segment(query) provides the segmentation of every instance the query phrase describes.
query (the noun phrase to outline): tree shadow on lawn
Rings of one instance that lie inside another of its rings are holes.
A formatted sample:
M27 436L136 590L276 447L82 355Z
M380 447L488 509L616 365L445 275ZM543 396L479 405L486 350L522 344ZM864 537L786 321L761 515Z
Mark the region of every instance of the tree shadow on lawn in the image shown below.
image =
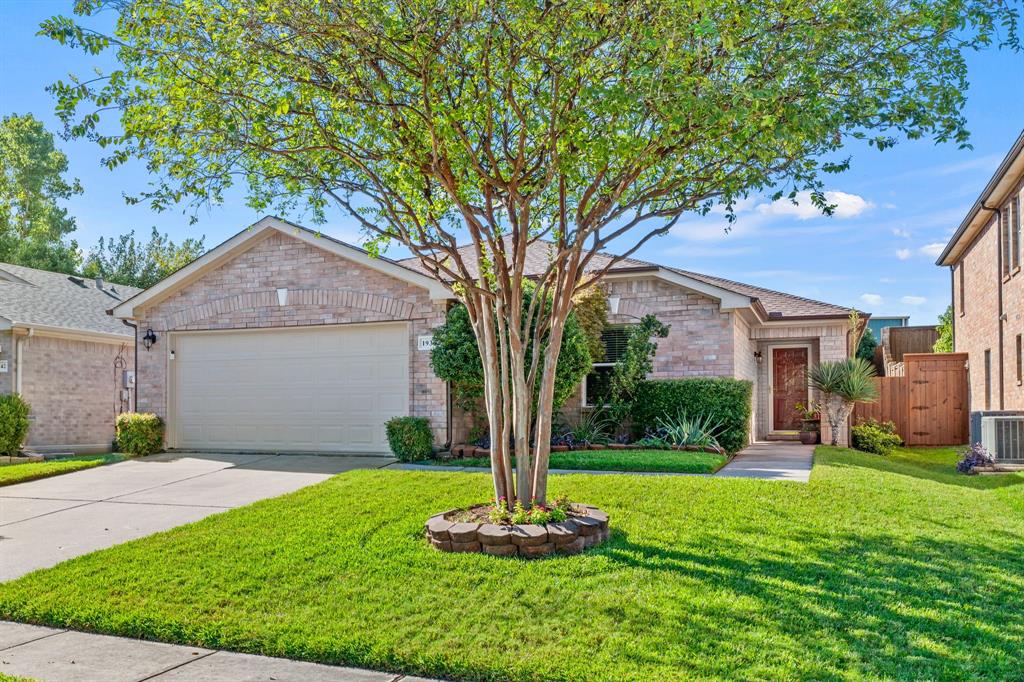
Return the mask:
M713 638L722 664L698 672L729 677L737 675L736 661L744 661L745 677L774 677L782 671L804 678L820 679L860 675L902 678L990 677L1002 680L1017 676L1024 667L1024 580L1021 575L1024 540L1013 533L993 533L990 541L965 542L948 539L905 539L870 531L863 534L798 532L780 538L780 547L743 547L742 536L709 535L669 548L632 542L620 531L602 554L624 566L671 575L671 580L698 581L707 599L695 602L685 621L662 624L669 630L674 627L686 637Z

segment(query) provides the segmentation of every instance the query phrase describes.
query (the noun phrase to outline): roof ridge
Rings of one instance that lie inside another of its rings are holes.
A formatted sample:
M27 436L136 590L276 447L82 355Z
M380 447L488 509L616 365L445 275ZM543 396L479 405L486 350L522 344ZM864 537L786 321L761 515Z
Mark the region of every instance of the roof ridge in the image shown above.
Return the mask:
M851 308L824 301L777 290L762 286L698 272L685 270L668 266L664 266L681 274L694 275L701 277L705 277L727 283L747 287L764 291L794 299L844 310L853 310Z

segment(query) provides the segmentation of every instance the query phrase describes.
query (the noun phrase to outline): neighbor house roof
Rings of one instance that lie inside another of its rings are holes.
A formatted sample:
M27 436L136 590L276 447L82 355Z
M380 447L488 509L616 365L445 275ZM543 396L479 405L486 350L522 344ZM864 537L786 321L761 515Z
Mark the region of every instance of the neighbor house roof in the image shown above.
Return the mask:
M714 289L703 293L728 292L749 299L752 304L760 306L769 319L836 318L846 318L850 312L848 308L769 289L695 272L660 265L632 258L625 258L614 265L610 272L617 274L636 273L665 274L667 279L692 288L701 283ZM538 241L531 244L527 250L525 275L530 276L540 275L549 263L550 244L544 241ZM474 246L466 245L458 249L471 275L478 275L478 267ZM606 266L613 256L608 254L598 254L591 262L589 269L596 270ZM413 269L422 270L417 258L410 258L397 262Z
M954 265L997 211L1005 195L1014 189L1017 182L1024 174L1024 129L1000 164L936 261L936 265Z
M139 293L139 289L114 283L103 283L101 289L95 280L4 263L0 263L0 321L6 327L23 327L109 335L130 336L133 331L118 320L109 316L106 311L126 298Z

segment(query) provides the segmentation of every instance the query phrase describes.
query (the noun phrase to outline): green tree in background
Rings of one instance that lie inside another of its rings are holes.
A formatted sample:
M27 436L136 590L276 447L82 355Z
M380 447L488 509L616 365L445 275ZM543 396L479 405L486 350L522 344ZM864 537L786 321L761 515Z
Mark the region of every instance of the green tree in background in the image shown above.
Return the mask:
M683 218L766 191L776 199L808 191L815 206L830 214L823 174L848 168L844 144L853 137L882 150L905 138L965 144L966 52L998 44L1018 49L1018 0L565 0L557 3L534 0L221 0L217 2L149 0L81 0L74 5L77 14L117 13L113 36L82 26L91 20L57 16L43 23L42 33L92 54L113 51L120 66L109 74L54 84L57 109L73 133L107 147L111 167L140 158L154 175L153 188L138 198L158 209L222 202L236 182L244 184L249 206L286 212L305 211L322 223L333 206L359 219L374 253L395 242L408 249L429 275L451 287L465 306L483 361L484 396L492 442L491 459L495 497L545 502L557 367L574 298L641 247L672 229ZM528 247L541 239L548 245L540 273L527 265ZM528 357L535 334L551 340L543 349ZM533 281L539 294L525 307L527 282ZM120 116L116 126L103 126L105 111ZM458 245L473 242L471 259ZM613 246L619 256L599 256Z
M933 347L933 352L940 353L950 353L954 351L953 334L953 310L952 305L949 305L944 313L939 316L937 325L938 337Z
M866 327L860 339L855 356L869 362L873 362L875 352L878 342L874 336L873 332L870 327Z
M0 122L0 261L42 269L73 274L81 263L77 243L66 238L75 230L75 219L58 203L82 192L78 179L65 179L68 168L68 159L55 145L53 135L31 114L6 116Z
M100 276L109 281L141 288L147 288L176 271L201 255L205 250L203 237L185 239L180 245L170 240L166 234L161 235L153 226L150 241L144 244L136 240L134 231L116 238L105 239L101 237L97 246L87 257L82 273L90 277Z

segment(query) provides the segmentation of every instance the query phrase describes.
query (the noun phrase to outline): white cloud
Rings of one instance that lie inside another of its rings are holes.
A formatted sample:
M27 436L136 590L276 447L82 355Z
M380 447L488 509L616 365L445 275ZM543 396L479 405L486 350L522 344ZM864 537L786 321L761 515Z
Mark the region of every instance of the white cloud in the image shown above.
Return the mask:
M920 248L920 252L924 255L934 258L936 258L941 254L945 247L945 243L936 242L925 245Z
M797 194L795 199L796 203L787 198L782 198L770 203L759 204L756 209L761 215L794 217L799 220L808 220L822 215L821 210L812 203L810 192L806 191ZM871 209L874 205L869 201L858 195L839 191L826 191L824 195L827 203L834 206L833 216L842 219L855 217Z
M907 249L898 249L896 253L897 257L901 261L909 259L911 255L910 249Z
M881 295L870 293L865 293L860 296L860 300L868 305L872 305L876 306L881 305L885 301Z
M902 238L910 238L911 236L910 232L901 228L892 228L892 234L897 237Z
M913 306L917 306L922 305L927 302L927 298L922 296L906 295L900 299L903 304Z

